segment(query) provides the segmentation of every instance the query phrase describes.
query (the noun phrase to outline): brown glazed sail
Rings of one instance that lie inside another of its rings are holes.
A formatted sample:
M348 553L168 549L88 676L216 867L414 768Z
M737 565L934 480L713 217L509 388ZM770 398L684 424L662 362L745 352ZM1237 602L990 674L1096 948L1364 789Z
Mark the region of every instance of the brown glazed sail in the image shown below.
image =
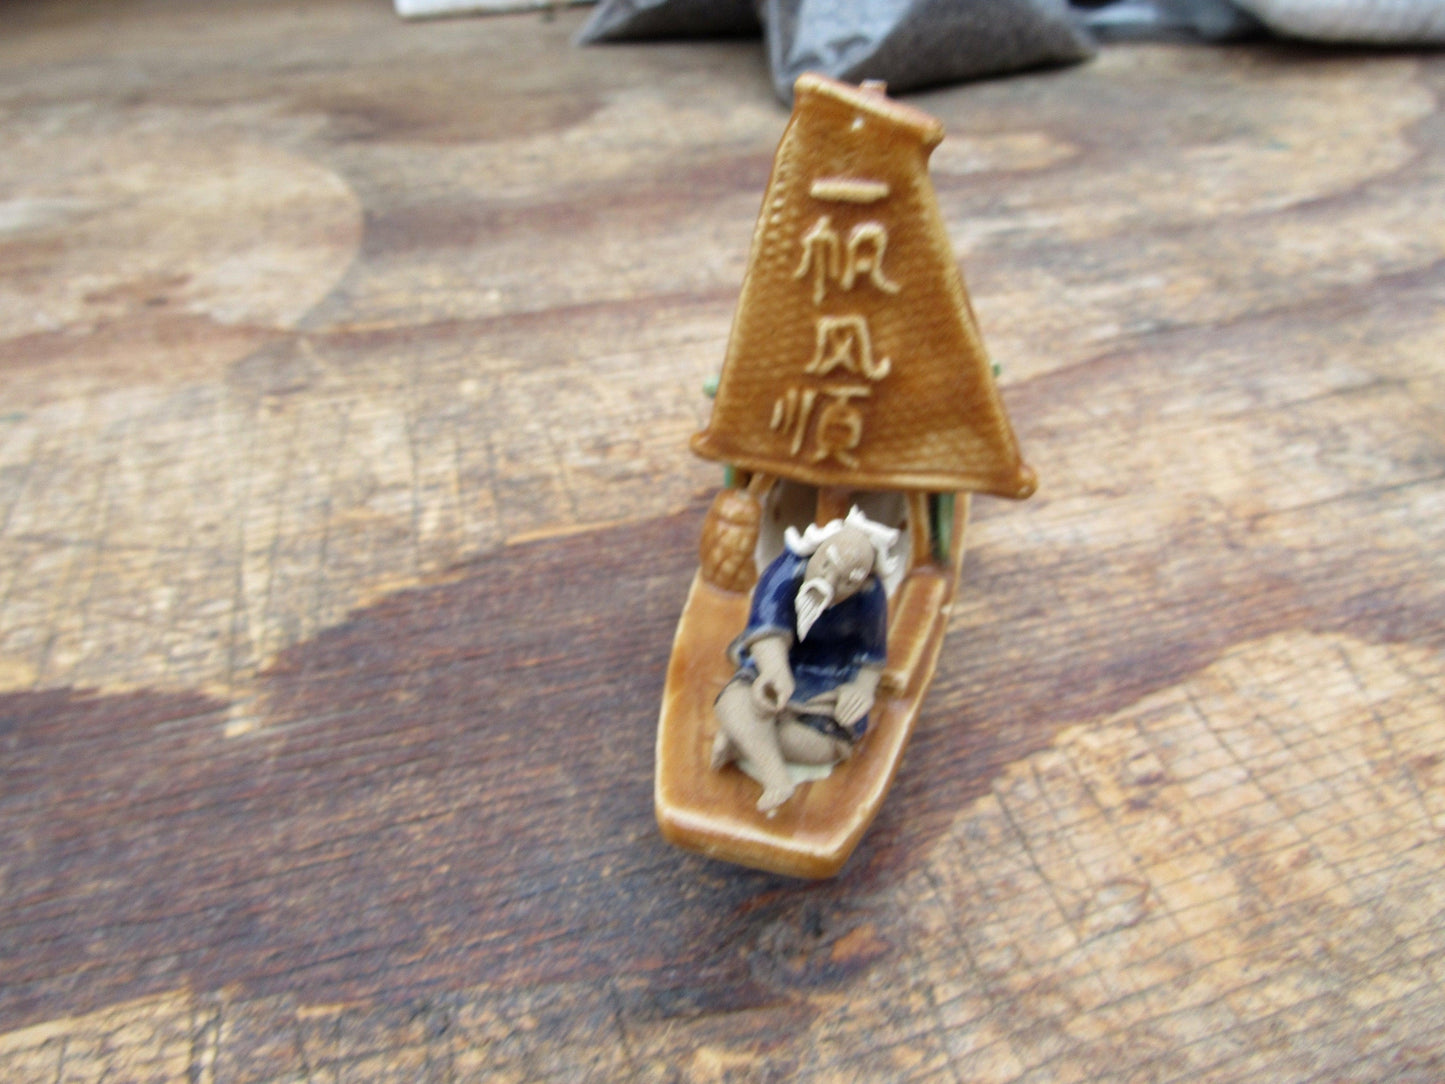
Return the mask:
M760 216L709 426L692 440L698 455L815 485L865 489L970 490L1020 499L1034 492L1035 475L1021 460L927 174L928 156L942 138L941 124L924 113L886 98L879 88L850 86L811 74L797 81L794 111L776 157Z

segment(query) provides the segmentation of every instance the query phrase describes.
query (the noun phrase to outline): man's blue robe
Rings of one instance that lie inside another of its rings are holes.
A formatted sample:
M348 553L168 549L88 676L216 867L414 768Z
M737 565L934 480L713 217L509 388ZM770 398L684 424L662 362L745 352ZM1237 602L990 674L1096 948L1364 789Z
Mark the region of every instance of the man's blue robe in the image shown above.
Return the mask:
M806 702L853 680L864 665L881 666L886 662L887 605L885 590L879 578L873 575L858 593L825 609L802 641L798 641L795 596L803 581L808 558L786 550L764 570L753 592L748 625L729 650L740 666L736 676L750 681L757 677L757 666L750 653L751 644L770 635L783 635L789 642L788 659L796 685L789 705L801 714L805 722L825 730L838 729L829 717L806 711ZM860 738L868 726L866 717L852 727L850 737Z

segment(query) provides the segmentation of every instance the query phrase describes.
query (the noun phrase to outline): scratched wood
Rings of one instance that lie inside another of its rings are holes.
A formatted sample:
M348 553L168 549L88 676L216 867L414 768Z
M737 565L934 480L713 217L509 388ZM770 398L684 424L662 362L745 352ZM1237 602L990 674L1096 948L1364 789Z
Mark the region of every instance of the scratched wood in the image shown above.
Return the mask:
M1023 506L979 500L963 593L913 748L875 828L838 880L816 886L720 866L662 845L651 822L651 748L665 661L715 470L682 451L707 408L698 387L718 367L769 158L785 121L750 42L574 50L579 13L401 26L382 4L16 2L0 7L0 1078L8 1082L518 1080L1439 1081L1445 1065L1445 275L1445 57L1275 47L1109 49L1092 65L915 97L949 127L935 179L1039 494Z

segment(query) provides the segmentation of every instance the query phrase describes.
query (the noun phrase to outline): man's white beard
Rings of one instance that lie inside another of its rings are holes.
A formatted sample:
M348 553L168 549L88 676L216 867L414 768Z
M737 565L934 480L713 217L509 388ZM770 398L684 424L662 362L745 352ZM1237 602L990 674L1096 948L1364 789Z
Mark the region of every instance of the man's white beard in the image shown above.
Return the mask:
M810 630L832 601L835 593L834 585L826 578L816 577L804 582L799 589L795 598L795 605L798 641L804 640Z

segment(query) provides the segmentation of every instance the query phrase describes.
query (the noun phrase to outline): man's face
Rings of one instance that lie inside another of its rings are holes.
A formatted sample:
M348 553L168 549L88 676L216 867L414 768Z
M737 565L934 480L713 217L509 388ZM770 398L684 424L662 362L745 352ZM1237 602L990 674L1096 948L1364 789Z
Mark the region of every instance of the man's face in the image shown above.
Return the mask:
M816 551L808 561L803 580L795 599L798 639L803 640L826 608L856 594L867 582L874 562L874 550L866 535L856 528L846 527Z
M832 586L832 605L857 593L866 584L874 562L874 550L866 535L855 527L846 527L821 546L808 561L804 580L824 579Z

